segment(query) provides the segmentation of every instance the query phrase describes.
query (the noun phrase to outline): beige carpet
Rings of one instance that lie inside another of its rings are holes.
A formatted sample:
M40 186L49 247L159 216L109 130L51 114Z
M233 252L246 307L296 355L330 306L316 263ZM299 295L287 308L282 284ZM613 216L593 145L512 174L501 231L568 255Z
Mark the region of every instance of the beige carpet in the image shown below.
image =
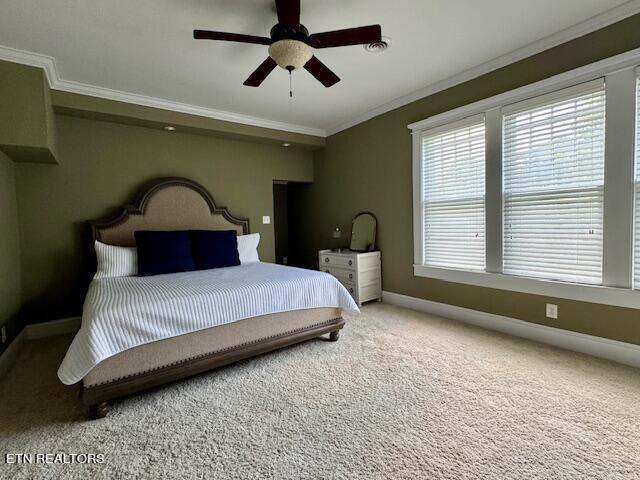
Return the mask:
M107 459L103 465L8 465L0 463L1 478L75 478L340 479L601 479L640 478L640 371L630 368L387 305L365 305L362 316L350 318L339 343L316 340L118 402L105 420L86 422L74 388L62 386L54 376L70 337L32 341L23 347L16 366L0 384L0 453L103 453Z

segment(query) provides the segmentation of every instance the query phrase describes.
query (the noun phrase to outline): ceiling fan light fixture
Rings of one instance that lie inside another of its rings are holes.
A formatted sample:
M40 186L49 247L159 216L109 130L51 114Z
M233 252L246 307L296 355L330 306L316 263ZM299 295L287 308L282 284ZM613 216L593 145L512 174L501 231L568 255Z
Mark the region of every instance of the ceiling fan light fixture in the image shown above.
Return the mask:
M287 70L297 70L301 68L310 60L313 55L311 48L302 41L286 39L277 41L270 45L269 50L269 54L280 67Z
M269 45L269 56L244 80L243 85L258 88L278 65L289 72L290 96L292 96L291 83L292 72L303 68L308 72L326 88L332 87L341 80L338 76L312 53L312 49L320 49L361 45L377 45L382 40L382 30L380 24L375 24L310 34L306 27L300 22L301 0L274 0L278 21L271 29L269 37L198 29L193 31L193 39L228 41L260 45Z

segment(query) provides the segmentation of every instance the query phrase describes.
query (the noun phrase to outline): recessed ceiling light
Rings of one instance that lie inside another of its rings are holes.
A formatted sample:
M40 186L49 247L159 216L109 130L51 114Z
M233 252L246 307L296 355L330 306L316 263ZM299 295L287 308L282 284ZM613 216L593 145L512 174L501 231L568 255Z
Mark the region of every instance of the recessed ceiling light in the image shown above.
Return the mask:
M166 131L175 131L176 129L176 127L172 126L165 126L164 129Z
M282 146L284 147L288 147L292 144L288 143L283 143Z

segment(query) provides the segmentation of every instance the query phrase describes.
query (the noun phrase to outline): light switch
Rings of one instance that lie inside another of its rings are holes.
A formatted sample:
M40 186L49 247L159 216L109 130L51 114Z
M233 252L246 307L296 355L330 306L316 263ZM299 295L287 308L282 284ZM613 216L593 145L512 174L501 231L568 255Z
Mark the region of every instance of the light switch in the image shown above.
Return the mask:
M271 222L270 216L263 216L262 219L262 223L266 225L270 224Z

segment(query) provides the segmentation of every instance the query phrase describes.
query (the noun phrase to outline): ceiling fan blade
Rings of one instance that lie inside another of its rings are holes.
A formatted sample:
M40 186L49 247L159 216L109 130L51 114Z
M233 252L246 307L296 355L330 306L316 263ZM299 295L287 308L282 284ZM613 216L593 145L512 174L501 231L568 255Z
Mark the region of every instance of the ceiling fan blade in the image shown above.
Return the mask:
M246 79L243 85L247 86L256 87L260 86L261 84L273 70L277 65L277 64L271 57L267 57L267 59Z
M278 19L279 24L287 26L291 26L298 27L300 23L300 0L275 0Z
M193 35L194 39L198 39L217 40L238 42L256 44L269 45L272 43L270 38L248 35L213 31L201 30L194 30Z
M381 25L371 25L347 29L320 33L310 35L307 41L308 45L314 48L326 48L346 46L372 43L381 41Z
M318 59L317 57L313 56L304 66L304 68L326 87L328 88L339 82L340 78Z

